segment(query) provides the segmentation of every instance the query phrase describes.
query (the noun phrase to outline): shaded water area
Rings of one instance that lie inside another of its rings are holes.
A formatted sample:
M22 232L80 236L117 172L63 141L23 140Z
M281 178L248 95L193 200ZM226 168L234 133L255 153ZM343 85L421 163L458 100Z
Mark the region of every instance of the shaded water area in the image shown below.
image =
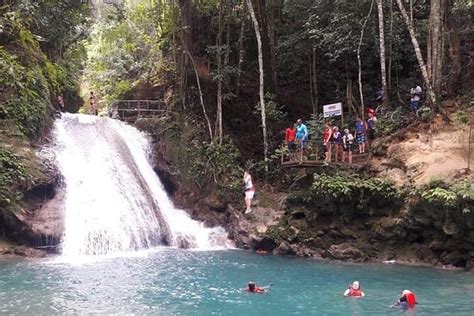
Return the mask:
M444 271L430 268L375 264L354 265L329 262L318 262L308 259L274 256L259 256L248 252L235 250L211 251L194 251L170 248L160 248L123 257L110 258L94 257L79 263L60 262L61 258L45 261L0 261L0 314L96 314L215 315L395 315L403 314L416 315L472 315L474 307L474 274L457 271ZM404 311L388 308L404 288L414 289L420 303L414 310ZM344 298L341 293L353 279L359 279L366 294L364 299ZM246 294L242 289L250 279L262 285L274 284L270 292L263 294Z

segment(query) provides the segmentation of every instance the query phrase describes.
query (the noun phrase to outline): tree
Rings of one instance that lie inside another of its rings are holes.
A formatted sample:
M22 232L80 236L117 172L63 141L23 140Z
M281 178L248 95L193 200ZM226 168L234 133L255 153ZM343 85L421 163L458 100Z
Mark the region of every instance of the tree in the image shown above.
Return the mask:
M365 108L365 107L362 82L362 71L361 52L361 48L363 41L364 33L367 23L368 20L372 12L373 8L374 1L372 1L371 4L369 11L366 17L363 18L360 23L361 25L361 29L359 41L357 49L358 71L358 76L359 90L361 105L362 114L361 112L362 117L364 116Z
M267 162L268 148L267 132L266 119L265 102L264 95L265 97L264 84L264 77L263 54L261 34L258 21L256 17L254 9L251 0L246 0L247 6L252 20L254 25L254 29L257 41L258 51L259 77L259 91L260 105L262 125L263 136L264 154L264 159L265 163Z
M222 144L223 136L222 111L222 88L223 84L222 63L222 42L223 22L224 0L220 0L219 5L218 28L216 48L217 70L217 111L216 115L217 135L220 144Z
M430 78L428 74L427 70L416 35L413 25L401 0L396 0L399 8L409 32L410 36L415 52L422 75L427 91L430 101L433 106L437 107L437 97L433 90Z
M389 94L387 82L386 66L385 49L384 23L383 8L383 0L377 0L378 15L379 33L379 44L380 50L379 48L380 57L381 77L382 85L384 93L384 103L388 106L389 100Z
M427 46L427 71L431 81L434 93L440 96L443 68L444 64L443 47L444 47L443 40L443 35L445 28L445 17L448 3L447 0L431 0L429 22L429 34Z

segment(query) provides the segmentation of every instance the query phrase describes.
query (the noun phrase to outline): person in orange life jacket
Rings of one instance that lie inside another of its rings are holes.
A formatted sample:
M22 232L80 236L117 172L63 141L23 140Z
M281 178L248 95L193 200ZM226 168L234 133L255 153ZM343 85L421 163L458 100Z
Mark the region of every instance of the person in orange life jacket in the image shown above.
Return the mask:
M253 184L251 175L250 175L249 171L245 171L244 174L244 179L243 177L245 192L245 197L246 209L245 214L247 214L251 212L251 205L255 192L255 188Z
M409 308L413 308L417 303L415 293L409 290L403 290L401 296L395 305L398 306L403 309Z
M248 286L249 287L245 288L245 291L253 293L265 293L266 289L263 287L257 287L255 283L251 281L249 281Z
M359 297L364 297L365 295L365 294L361 289L359 281L354 281L351 286L350 284L348 288L344 293L344 296Z

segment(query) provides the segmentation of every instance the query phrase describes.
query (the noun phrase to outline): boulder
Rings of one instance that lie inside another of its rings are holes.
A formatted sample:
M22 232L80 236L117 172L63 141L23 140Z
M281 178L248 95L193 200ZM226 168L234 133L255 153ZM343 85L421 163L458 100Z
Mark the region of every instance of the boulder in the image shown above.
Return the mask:
M294 255L298 252L297 251L294 246L285 241L282 241L279 246L273 250L274 255L275 254L286 255Z
M363 257L364 257L363 253L357 248L348 243L342 243L337 245L333 245L327 250L326 255L327 257L338 260L342 260L344 261L349 260L360 261L364 259Z

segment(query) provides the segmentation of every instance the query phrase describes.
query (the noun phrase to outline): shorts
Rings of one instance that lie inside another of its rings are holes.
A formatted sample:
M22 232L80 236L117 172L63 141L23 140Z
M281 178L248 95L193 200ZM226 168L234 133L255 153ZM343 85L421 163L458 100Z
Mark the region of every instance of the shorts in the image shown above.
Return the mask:
M358 133L356 137L356 140L358 144L362 144L365 143L366 140L365 133Z
M308 139L306 138L302 140L300 140L300 147L301 149L305 149L306 148L308 143Z
M350 144L345 145L347 146L343 146L343 150L347 152L351 152L353 151L352 146L354 145Z
M288 150L291 151L295 151L296 149L296 143L293 141L289 142L288 143Z
M375 129L371 128L368 131L368 139L370 140L374 140L375 138Z
M411 111L416 112L418 109L420 105L420 101L411 101L410 103L410 107Z
M248 199L253 199L255 192L254 190L248 190L250 191L245 191L245 198Z

